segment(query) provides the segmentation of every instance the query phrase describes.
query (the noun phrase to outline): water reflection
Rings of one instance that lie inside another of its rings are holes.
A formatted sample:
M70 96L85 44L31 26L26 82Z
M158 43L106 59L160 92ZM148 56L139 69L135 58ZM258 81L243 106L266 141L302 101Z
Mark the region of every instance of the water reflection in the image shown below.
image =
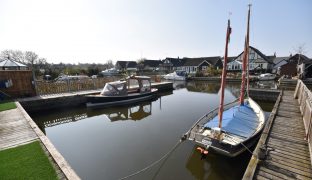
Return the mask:
M239 179L241 178L243 174L239 174L240 169L245 169L249 160L251 156L248 152L244 152L244 154L239 156L236 158L228 158L224 157L211 153L209 153L205 159L201 159L201 154L195 149L199 146L194 146L190 155L187 160L186 167L191 174L197 179L227 179L231 180L232 179ZM227 172L227 174L226 174L222 172Z
M156 100L160 99L159 103L159 107L161 110L161 97L171 95L172 91L165 92L159 93L157 97L149 101L142 102L124 106L111 107L99 109L88 109L83 106L73 108L65 109L59 109L57 113L53 113L54 111L50 111L51 113L47 112L41 113L40 112L32 114L33 117L41 116L45 113L45 118L36 121L37 124L44 133L46 128L47 128L67 123L75 122L81 120L89 118L95 116L106 115L111 122L123 120L131 120L136 121L144 119L152 114L152 102L156 101Z
M148 101L150 102L143 102L139 104L136 104L128 106L121 106L117 108L116 107L112 108L105 108L100 110L96 110L88 109L87 113L88 115L88 117L96 116L97 115L106 114L106 115L111 121L112 122L122 120L135 120L133 121L141 120L146 117L150 115L151 115L152 103L152 101Z
M161 157L172 148L172 147L187 130L204 114L218 106L220 84L212 82L175 82L176 90L170 92L159 94L159 97L151 101L131 105L90 110L84 106L47 111L35 114L31 114L32 117L56 147L82 179L117 179L128 175L147 166ZM225 159L212 153L204 160L200 160L200 155L195 149L194 143L183 143L165 162L131 179L207 179L241 179L244 169L249 159L249 154L244 154L236 159ZM230 102L237 98L237 93L239 93L240 83L227 83L225 98L225 102Z
M253 83L251 87L253 88L266 89L277 89L277 85L276 81L272 80L274 81L258 81L254 83Z
M214 93L212 94L214 94L218 93L221 86L220 83L203 82L197 81L189 81L188 83L187 81L187 85L186 87L188 91L195 92Z

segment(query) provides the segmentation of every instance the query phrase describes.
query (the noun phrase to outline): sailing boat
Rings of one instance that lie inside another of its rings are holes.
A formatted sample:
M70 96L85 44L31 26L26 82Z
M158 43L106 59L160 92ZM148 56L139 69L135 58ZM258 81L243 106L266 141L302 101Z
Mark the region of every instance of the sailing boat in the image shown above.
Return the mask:
M248 13L247 34L245 40L245 44L243 58L241 91L239 100L237 100L228 104L224 105L224 91L226 75L226 71L228 56L228 46L230 34L231 33L230 20L228 20L226 39L224 62L222 74L220 103L219 107L200 118L183 137L196 143L201 147L198 147L202 154L208 154L208 150L212 150L220 154L230 157L234 157L240 154L253 145L257 141L260 136L265 123L265 116L260 106L248 96L249 84L248 71L246 72L248 64L247 60L249 52L249 32L250 10L250 4L249 6ZM247 97L245 97L245 89L247 89ZM247 88L246 85L246 78L247 80Z

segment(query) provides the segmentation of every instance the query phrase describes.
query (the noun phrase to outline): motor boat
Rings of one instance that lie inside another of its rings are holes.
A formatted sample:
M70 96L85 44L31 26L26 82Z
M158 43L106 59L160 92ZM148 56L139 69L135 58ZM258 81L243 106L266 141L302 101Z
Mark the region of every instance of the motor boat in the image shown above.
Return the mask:
M91 108L96 107L104 107L122 105L130 104L138 102L145 101L151 99L155 97L159 89L151 88L151 78L147 76L130 76L124 80L115 81L106 83L103 89L100 94L92 95L86 95L87 101L86 106Z
M170 73L168 74L163 76L164 79L169 80L182 80L182 81L186 80L187 76L187 72L185 71L181 71L177 70L177 71L172 72L174 73Z
M267 73L263 74L262 74L258 76L258 80L260 81L271 80L275 80L276 76L275 74Z

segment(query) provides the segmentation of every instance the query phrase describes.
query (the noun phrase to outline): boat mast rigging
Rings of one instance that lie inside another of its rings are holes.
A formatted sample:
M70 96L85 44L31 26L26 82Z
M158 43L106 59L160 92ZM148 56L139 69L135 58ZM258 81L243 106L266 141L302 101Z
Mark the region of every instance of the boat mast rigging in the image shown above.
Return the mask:
M230 37L231 31L230 23L230 19L228 19L228 23L226 36L226 40L225 51L223 67L221 83L221 91L220 102L218 116L219 114L219 126L217 127L221 128L222 126L223 111L224 101L224 91L226 80L225 82L227 71L226 73L227 68L228 54L228 45Z
M245 91L246 77L246 73L247 75L247 98L249 95L249 62L246 61L249 61L249 32L250 14L250 10L251 4L249 4L248 14L247 29L247 33L245 39L245 43L243 56L242 71L242 77L240 97L240 104L243 105L244 103ZM248 72L246 72L247 70L247 64L248 66Z

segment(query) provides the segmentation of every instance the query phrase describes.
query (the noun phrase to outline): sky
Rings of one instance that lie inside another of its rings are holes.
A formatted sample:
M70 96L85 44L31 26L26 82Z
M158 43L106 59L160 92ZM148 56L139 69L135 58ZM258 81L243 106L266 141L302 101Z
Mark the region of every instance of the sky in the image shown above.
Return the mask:
M307 56L312 58L312 0L48 0L0 0L0 51L8 49L27 51L33 51L50 63L105 63L109 60L137 60L143 58L159 60L168 57L193 57L224 56L224 51L227 20L230 16L232 29L231 40L229 46L229 56L236 56L243 51L246 29L248 4L252 2L250 29L250 44L267 55L287 56L295 53L299 46L303 46Z

